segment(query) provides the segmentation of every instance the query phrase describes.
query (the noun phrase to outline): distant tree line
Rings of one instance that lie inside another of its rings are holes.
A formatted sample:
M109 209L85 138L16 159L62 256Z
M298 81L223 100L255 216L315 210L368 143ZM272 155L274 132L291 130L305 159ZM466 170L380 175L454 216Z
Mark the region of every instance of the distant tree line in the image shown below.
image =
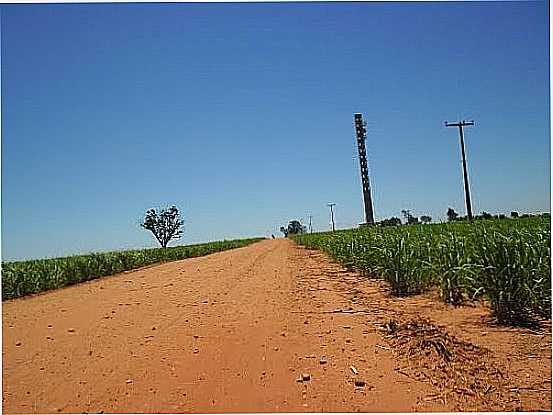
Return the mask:
M419 217L412 215L410 210L402 210L401 212L404 218L406 225L427 224L432 222L432 218L427 215L423 215ZM387 219L384 219L376 223L379 226L397 226L402 224L401 218L396 217L392 217Z
M376 225L385 227L386 226L398 226L403 224L408 225L427 224L432 222L432 218L427 215L422 215L419 217L412 215L410 210L401 210L404 219L404 223L399 217L393 217L384 219L376 223ZM448 222L463 221L469 220L466 216L461 216L451 207L447 210L446 214ZM499 214L493 215L484 211L479 215L474 216L474 220L508 219L505 214ZM550 217L550 213L532 214L519 214L519 212L513 211L510 214L510 218L514 219L518 218L541 217Z
M475 215L473 220L481 220L500 219L498 220L508 219L507 215L501 213L493 215L483 210L480 215ZM550 217L550 213L531 214L527 213L523 214L519 214L519 212L515 211L510 211L510 219L524 218L537 217ZM459 221L465 221L469 219L465 216L461 216L450 207L447 212L448 222Z

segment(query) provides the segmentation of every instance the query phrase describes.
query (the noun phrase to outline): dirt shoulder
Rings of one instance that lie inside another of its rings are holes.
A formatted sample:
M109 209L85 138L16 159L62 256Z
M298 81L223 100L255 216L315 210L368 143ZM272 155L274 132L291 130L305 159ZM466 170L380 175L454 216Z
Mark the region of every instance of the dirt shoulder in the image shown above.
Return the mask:
M453 411L539 411L550 412L552 407L551 382L552 378L551 367L552 337L550 320L541 322L541 327L532 329L507 327L496 325L490 316L489 309L483 305L472 305L453 307L442 302L437 292L402 298L392 297L386 284L380 280L364 277L356 272L349 272L319 251L298 248L298 254L307 265L303 272L310 285L341 295L349 304L338 313L351 315L350 319L365 327L370 332L379 333L388 353L394 356L396 363L394 370L408 379L413 379L431 386L434 390L417 403L419 409L426 410L425 403L435 401L442 403Z
M418 313L443 323L447 312L471 322L458 325L454 334L489 347L498 362L505 363L508 341L512 342L507 357L530 350L538 357L511 360L509 380L516 380L512 371L522 368L531 374L526 383L516 383L523 408L545 409L551 407L551 393L541 392L540 399L522 386L545 387L551 380L551 336L487 327L488 335L481 335L480 310L448 308L438 303L429 305L427 297L398 300L389 298L379 284L342 269L318 252L305 250L286 240L267 240L247 247L116 275L29 298L3 302L3 408L6 413L95 412L115 413L128 412L380 412L451 411L464 402L444 393L439 384L426 381L409 371L383 324L391 318L403 323Z

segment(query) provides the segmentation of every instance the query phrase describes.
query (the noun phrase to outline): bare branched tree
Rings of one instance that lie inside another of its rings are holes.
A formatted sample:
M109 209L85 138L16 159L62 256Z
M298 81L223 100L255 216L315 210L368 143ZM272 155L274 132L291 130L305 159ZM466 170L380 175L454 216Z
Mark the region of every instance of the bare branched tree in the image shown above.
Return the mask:
M167 209L163 209L158 213L153 209L149 209L146 213L144 221L140 226L152 232L152 233L163 248L166 248L169 242L173 239L177 239L181 237L183 232L181 228L184 223L181 219L178 210L175 206L173 206Z

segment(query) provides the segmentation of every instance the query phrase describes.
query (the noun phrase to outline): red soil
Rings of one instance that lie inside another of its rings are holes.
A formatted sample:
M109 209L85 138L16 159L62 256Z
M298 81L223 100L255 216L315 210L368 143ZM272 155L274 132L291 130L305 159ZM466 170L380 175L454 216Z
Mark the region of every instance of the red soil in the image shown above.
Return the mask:
M399 299L390 297L384 285L343 269L320 253L298 247L288 240L268 240L243 248L133 271L44 294L3 302L3 410L8 413L105 412L392 412L478 410L551 410L551 321L545 323L541 331L493 326L484 307L451 307L441 303L434 294ZM386 330L392 326L423 318L437 327L431 337L419 337L417 332ZM309 375L309 380L298 382L302 374ZM440 343L448 352L438 353ZM444 353L455 357L445 360Z

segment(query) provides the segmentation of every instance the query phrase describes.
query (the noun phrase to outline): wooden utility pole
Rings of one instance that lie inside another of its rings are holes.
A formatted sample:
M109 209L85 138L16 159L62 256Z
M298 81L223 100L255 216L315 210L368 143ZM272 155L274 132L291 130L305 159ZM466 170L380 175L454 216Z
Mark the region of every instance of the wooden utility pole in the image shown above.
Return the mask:
M312 215L308 215L309 219L309 233L312 233Z
M335 229L335 224L334 219L333 206L337 205L334 203L329 203L326 205L330 207L331 216L332 226L332 230L334 233Z
M365 141L366 141L366 123L363 121L361 113L354 113L354 121L356 133L361 174L362 188L365 212L365 224L374 224L374 216L372 200L369 180Z
M474 121L467 122L463 120L463 121L455 123L451 123L445 122L445 127L458 127L460 136L460 142L462 157L463 172L464 182L465 196L467 215L470 221L474 220L473 219L471 202L469 185L467 167L466 161L464 140L463 131L463 127L468 126L474 126Z

